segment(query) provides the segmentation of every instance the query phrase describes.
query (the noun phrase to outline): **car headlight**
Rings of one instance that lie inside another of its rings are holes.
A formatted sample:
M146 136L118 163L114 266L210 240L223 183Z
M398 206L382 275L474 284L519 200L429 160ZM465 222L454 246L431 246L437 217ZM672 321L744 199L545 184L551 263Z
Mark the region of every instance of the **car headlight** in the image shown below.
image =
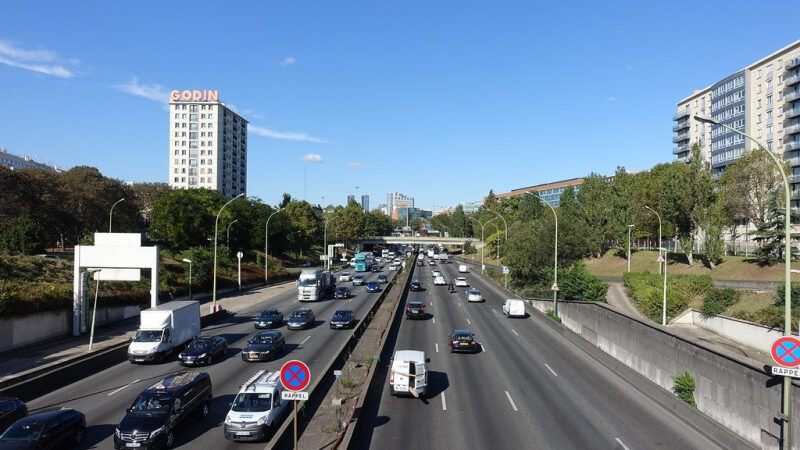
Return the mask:
M184 353L180 353L178 356L179 359L183 359L185 356L185 354Z
M165 431L166 427L167 426L163 426L155 430L153 430L150 434L150 439L152 439L159 435L161 433Z
M203 353L199 355L198 355L197 359L201 359L206 357L207 355L207 353Z
M118 439L119 437L120 439L121 435L119 428L115 428L115 435Z
M258 425L263 425L266 421L268 416L266 415L264 416L263 416L255 423Z
M233 422L230 416L231 415L226 415L225 422L225 424L230 425L232 425Z

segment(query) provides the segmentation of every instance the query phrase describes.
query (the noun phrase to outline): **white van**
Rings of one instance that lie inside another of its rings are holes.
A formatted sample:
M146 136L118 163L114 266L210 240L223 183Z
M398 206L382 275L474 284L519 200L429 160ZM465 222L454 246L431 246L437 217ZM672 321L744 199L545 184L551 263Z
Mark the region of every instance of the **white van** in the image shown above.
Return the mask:
M468 272L467 267L466 265L462 264L458 266L458 269L459 273L466 273Z
M390 392L392 396L407 395L424 398L427 390L427 361L425 352L416 350L397 350L395 353L390 365L391 369L390 376Z
M506 299L502 307L502 312L508 317L526 317L525 306L523 300L515 299Z
M242 385L240 390L234 399L230 410L226 416L224 423L224 437L229 440L242 441L259 441L264 440L270 428L274 428L285 411L288 401L281 398L282 386L279 372L268 372L262 369Z

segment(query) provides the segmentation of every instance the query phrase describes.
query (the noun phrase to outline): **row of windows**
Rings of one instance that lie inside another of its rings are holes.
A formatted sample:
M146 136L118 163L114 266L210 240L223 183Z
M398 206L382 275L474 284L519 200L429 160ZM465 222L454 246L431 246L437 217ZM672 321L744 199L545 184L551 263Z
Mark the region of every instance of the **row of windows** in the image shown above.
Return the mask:
M743 153L744 149L740 148L738 149L734 149L719 153L712 156L712 164L716 164L725 162L731 160L737 159L741 157Z
M734 89L742 87L745 83L745 79L744 74L734 79L728 81L724 84L717 87L711 92L712 96L712 101L718 96L726 93Z
M728 126L743 132L745 131L745 120L746 119L742 118L726 124ZM730 131L723 127L719 126L713 126L712 129L712 139L722 135L729 133Z
M744 114L745 110L745 105L740 105L724 111L720 113L713 114L713 119L717 121L724 122L730 119Z
M734 134L716 142L712 142L711 149L712 151L721 150L730 146L738 145L744 143L744 137L738 134Z
M187 123L185 122L174 122L174 128L178 129L179 128L187 128ZM213 123L200 123L200 128L207 128L212 129L214 124ZM197 129L196 125L195 127L191 127L190 129Z
M745 97L745 90L741 90L728 95L723 98L712 103L712 109L715 110L729 105L737 102L744 101Z
M197 112L198 110L198 106L200 106L199 110L213 110L214 105L206 105L204 104L200 105L193 104L189 105L189 111L192 112ZM185 104L175 104L174 106L174 110L187 110L187 105Z
M187 119L187 114L185 113L175 113L174 115L174 119ZM207 114L200 114L200 119L213 119L213 115L214 114L211 113ZM190 114L189 117L191 121L197 121L197 114ZM195 106L197 105L193 105L191 106Z

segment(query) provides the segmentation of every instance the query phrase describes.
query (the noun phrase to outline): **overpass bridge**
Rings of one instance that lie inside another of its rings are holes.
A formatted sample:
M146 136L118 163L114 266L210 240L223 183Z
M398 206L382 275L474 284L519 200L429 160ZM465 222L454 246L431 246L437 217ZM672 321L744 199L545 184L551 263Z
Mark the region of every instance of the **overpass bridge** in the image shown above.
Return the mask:
M464 237L444 237L426 236L422 237L402 236L369 236L360 239L358 242L364 244L425 244L429 245L433 244L442 245L463 245L468 242L474 246L481 247L480 239Z

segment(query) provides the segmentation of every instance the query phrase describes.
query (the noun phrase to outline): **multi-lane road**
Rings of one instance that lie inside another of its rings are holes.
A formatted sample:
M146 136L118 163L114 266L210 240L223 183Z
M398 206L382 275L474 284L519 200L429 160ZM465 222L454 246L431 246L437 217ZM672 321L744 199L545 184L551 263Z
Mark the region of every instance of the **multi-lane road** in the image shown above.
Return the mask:
M651 399L643 395L612 371L559 335L543 322L550 319L535 313L524 319L508 319L502 313L503 292L474 273L457 274L457 264L416 267L415 278L423 282L426 291L409 293L407 301L422 300L431 316L426 320L402 320L393 349L424 350L429 358L428 398L422 399L392 397L388 390L388 360L377 374L382 384L378 406L365 412L360 419L369 421L366 431L353 440L359 448L401 449L446 448L495 449L636 449L659 448L682 449L714 449L720 446ZM484 294L485 303L467 303L465 287L456 288L456 293L450 294L445 286L433 286L432 269L440 269L448 282L461 275ZM475 333L480 348L477 354L449 353L448 334L454 329L468 329Z
M195 369L210 373L214 395L209 416L203 420L189 424L176 432L175 448L198 449L224 449L247 445L227 441L223 435L222 425L231 403L242 383L260 369L278 370L285 361L299 359L309 364L312 374L326 365L349 335L350 330L330 330L328 322L335 309L352 309L360 321L381 294L366 293L364 286L351 287L354 296L347 300L329 300L301 303L297 299L297 290L292 289L262 301L226 320L203 329L202 335L221 335L227 340L229 348L225 359L210 366ZM156 365L133 365L123 362L79 381L28 402L31 412L50 407L71 407L86 413L87 429L82 448L113 449L113 431L135 398L140 392L166 375L183 368L175 361ZM278 308L287 316L298 307L312 307L316 317L316 326L307 330L287 330L285 325L278 329L286 335L286 349L279 359L269 362L245 362L241 360L240 350L254 333L253 318L264 308ZM378 273L368 273L367 281L376 280ZM349 282L336 284L349 286ZM385 271L390 277L395 273Z

